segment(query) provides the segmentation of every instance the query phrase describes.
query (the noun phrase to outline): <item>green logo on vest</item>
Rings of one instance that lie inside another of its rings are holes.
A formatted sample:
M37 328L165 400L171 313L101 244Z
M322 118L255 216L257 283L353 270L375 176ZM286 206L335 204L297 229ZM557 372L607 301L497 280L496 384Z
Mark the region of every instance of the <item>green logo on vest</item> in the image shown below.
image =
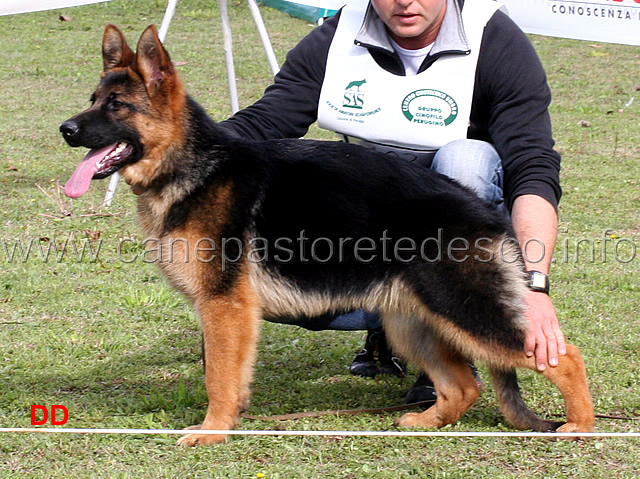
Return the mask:
M358 109L362 109L364 105L364 97L365 93L359 88L366 83L366 79L357 81L352 81L346 86L343 97L343 107L348 108Z
M420 89L409 94L402 100L402 111L404 116L413 123L437 126L448 126L455 120L458 114L458 106L454 99L449 95L439 90L427 89Z

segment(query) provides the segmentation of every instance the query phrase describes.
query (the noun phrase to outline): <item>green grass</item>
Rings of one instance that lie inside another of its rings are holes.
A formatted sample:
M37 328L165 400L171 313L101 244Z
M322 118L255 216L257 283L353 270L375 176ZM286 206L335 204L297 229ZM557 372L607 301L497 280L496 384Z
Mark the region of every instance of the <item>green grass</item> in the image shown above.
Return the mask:
M68 427L179 428L200 422L206 409L197 319L181 297L169 288L154 266L143 260L133 196L122 186L110 210L100 207L106 183L94 184L89 194L73 203L60 195L59 187L69 176L82 153L66 147L57 130L59 123L86 106L101 69L100 45L104 23L119 24L133 43L149 23L160 23L165 2L122 0L65 10L72 22L60 22L56 11L0 18L0 137L0 427L29 427L31 404L64 404L70 412ZM564 196L560 208L561 232L552 279L555 303L567 337L581 347L586 358L596 410L602 415L640 416L640 317L639 231L640 189L637 167L640 114L640 50L636 47L531 37L546 67L554 96L552 112L558 149L563 155ZM534 439L444 439L235 437L222 446L185 450L175 447L175 437L26 435L2 434L0 438L0 477L253 477L262 472L266 478L509 478L633 478L640 469L637 439L615 439L569 442ZM350 377L347 367L361 343L362 333L312 332L267 323L263 325L250 415L270 415L312 410L400 405L412 379L372 381ZM218 11L215 2L181 1L166 43L191 93L219 120L230 114ZM242 1L230 4L241 106L254 102L271 80L271 74L247 7ZM323 417L282 424L243 420L244 429L387 430L397 414L348 417ZM274 10L261 9L279 60L312 26ZM510 431L496 412L496 403L489 386L476 405L451 431ZM521 383L530 406L544 415L563 414L559 395L535 374L522 374ZM598 431L639 431L638 420L598 418ZM81 261L71 249L60 257L65 242L87 248ZM30 257L18 254L9 260L16 242L32 248ZM332 138L314 127L309 136ZM89 247L100 250L97 260L92 260Z

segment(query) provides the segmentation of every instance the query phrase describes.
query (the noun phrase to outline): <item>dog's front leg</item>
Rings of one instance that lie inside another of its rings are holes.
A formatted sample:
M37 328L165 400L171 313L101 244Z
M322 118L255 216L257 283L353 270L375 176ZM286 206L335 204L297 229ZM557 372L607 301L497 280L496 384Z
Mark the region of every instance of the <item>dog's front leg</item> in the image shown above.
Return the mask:
M257 303L255 295L248 284L235 286L228 294L197 302L196 307L201 319L204 343L206 389L208 396L208 406L206 415L202 425L194 426L188 429L219 430L231 430L237 425L241 411L248 406L258 332L259 318ZM191 446L219 443L225 440L226 435L210 435L194 433L181 438L177 444L184 446Z

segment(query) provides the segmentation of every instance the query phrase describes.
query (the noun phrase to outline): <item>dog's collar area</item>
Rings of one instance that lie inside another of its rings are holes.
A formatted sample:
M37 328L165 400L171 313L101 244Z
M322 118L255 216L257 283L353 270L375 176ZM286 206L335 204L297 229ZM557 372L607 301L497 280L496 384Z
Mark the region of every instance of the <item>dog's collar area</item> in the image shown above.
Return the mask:
M138 196L143 194L149 190L149 188L144 187L136 185L132 185L131 188L132 192L136 195L138 195Z

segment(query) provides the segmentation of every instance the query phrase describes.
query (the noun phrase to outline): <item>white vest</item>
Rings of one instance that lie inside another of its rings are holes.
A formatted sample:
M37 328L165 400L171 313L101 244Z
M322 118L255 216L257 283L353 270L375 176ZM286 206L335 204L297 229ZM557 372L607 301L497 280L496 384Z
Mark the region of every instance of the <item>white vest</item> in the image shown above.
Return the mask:
M469 55L443 55L424 72L411 76L400 76L387 72L378 65L365 47L355 45L354 40L363 22L368 0L350 0L342 12L328 55L325 77L321 91L318 110L318 122L320 127L369 142L379 146L421 151L435 150L454 140L467 137L478 55L485 25L501 4L491 0L467 0L462 11L465 32L470 49Z

